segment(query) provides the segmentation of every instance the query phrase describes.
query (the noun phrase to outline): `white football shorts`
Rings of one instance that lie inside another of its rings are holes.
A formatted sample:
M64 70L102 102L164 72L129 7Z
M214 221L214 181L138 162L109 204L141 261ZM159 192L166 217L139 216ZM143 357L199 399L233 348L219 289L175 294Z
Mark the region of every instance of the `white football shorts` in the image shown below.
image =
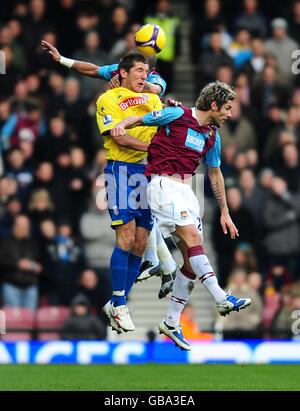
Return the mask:
M156 218L160 231L165 239L175 232L176 226L196 225L196 226L202 236L202 222L200 216L200 207L197 199L192 189L189 185L164 176L153 176L149 184L148 183L147 194L148 202L152 212Z

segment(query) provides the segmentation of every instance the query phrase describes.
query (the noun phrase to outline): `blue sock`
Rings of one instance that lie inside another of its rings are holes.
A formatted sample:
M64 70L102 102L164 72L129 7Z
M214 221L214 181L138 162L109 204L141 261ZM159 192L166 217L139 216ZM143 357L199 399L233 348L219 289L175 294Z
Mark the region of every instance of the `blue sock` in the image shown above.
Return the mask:
M115 246L111 257L110 266L112 278L112 285L113 295L111 301L114 306L126 305L126 299L125 292L127 279L128 265L128 260L130 253L129 251L125 251L120 248Z
M140 257L136 256L131 253L129 254L128 263L128 269L126 287L125 295L127 297L136 279L139 275L140 273L139 271L142 259L142 257Z

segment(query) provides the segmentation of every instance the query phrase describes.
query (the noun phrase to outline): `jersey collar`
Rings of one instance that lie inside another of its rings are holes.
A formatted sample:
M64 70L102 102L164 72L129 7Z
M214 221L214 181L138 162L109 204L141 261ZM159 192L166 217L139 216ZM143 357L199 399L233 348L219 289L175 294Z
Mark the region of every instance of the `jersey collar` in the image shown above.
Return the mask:
M196 120L201 127L201 124L198 119L196 115L196 107L192 107L191 111L192 109L192 115Z

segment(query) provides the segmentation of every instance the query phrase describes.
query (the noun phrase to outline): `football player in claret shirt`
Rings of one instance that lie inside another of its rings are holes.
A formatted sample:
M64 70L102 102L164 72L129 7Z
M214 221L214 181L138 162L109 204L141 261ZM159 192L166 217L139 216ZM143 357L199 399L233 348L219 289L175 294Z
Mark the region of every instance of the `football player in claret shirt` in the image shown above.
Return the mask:
M186 350L190 350L191 346L184 336L179 322L181 313L188 300L197 277L208 290L216 302L219 313L224 316L232 311L238 311L247 307L251 302L251 298L237 298L225 292L219 285L217 279L203 248L202 227L198 200L191 188L191 184L187 184L195 173L201 159L205 159L211 186L219 206L221 214L220 222L225 235L228 231L232 240L238 236L238 231L229 214L226 198L223 175L220 169L221 159L221 140L218 129L231 115L232 102L237 95L232 88L225 83L215 82L209 84L202 90L194 108L180 107L170 107L149 113L142 117L136 116L128 117L114 127L111 134L116 138L125 134L128 128L140 126L160 126L151 143L148 150L148 162L145 175L152 178L147 190L149 204L164 237L175 236L184 258L184 265L177 274L174 283L170 306L165 318L159 325L159 331L172 339L177 345Z

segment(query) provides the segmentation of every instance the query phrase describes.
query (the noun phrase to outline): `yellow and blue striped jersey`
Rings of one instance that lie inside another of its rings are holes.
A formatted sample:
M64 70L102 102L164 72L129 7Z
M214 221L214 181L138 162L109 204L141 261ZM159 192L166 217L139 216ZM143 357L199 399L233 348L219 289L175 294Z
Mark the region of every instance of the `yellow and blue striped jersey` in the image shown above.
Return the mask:
M143 116L148 113L162 108L162 103L157 95L150 93L136 93L126 88L120 87L108 91L101 95L96 103L97 109L97 121L100 133L104 135L104 146L106 150L106 160L122 161L132 163L136 163L146 157L147 153L130 149L125 147L119 146L110 136L109 131L118 123L129 116ZM156 126L152 127L142 126L129 129L127 133L144 142L150 142L154 134L157 130Z

